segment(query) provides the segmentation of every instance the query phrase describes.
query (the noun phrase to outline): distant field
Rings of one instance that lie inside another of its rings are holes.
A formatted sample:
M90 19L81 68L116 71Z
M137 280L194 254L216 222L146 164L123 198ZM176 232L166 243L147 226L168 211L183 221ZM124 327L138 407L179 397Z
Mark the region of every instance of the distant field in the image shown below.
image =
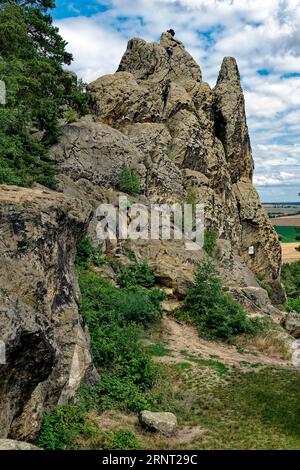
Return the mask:
M281 244L282 250L282 257L283 263L292 263L296 261L300 260L300 252L294 248L298 247L300 242L296 243L283 243Z
M298 241L300 245L300 241L295 238L300 235L300 233L295 230L298 229L299 231L299 227L291 226L277 226L277 225L273 227L277 230L276 231L281 238L281 242L284 243L294 243Z
M300 225L300 215L297 215L293 216L288 216L272 218L270 219L273 225L276 226L280 226L299 227Z
M300 214L300 204L298 203L277 203L275 204L263 204L263 206L266 212L270 218L288 216Z

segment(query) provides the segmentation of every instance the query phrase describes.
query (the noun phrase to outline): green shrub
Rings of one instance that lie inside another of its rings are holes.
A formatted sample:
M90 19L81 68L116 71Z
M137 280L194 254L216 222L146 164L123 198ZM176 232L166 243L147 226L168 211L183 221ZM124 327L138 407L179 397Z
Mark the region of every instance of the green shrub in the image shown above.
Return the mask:
M84 236L86 237L82 238L78 244L77 248L77 252L76 256L75 263L78 268L84 268L88 267L88 266L92 260L94 255L94 248L92 244L92 242L89 236Z
M138 286L149 287L153 286L155 281L152 270L149 266L147 262L140 264L136 263L122 268L120 274L117 279L118 284L122 287Z
M116 431L114 431L109 450L134 450L139 449L141 448L141 444L137 438L134 433L125 429L120 429Z
M69 123L73 123L79 120L79 116L80 117L77 111L77 110L70 108L66 110L63 115L63 119L69 124Z
M75 260L75 264L78 269L86 269L92 264L99 266L105 263L105 259L102 252L104 246L100 245L98 248L94 248L92 241L89 235L87 235L78 243L77 248L77 252Z
M300 298L296 299L290 299L286 302L285 306L287 311L289 312L294 311L300 314Z
M38 446L44 449L51 450L64 450L72 447L76 438L85 428L85 408L79 405L62 405L57 407L50 413L45 413L37 442Z
M237 334L244 333L254 334L257 330L259 326L257 321L249 319L243 308L229 295L224 292L215 265L210 261L206 260L199 264L198 268L195 275L195 285L189 292L186 299L187 312L183 315L188 315L199 328L202 335L210 338L229 339Z
M215 250L219 234L217 229L212 228L206 228L204 232L204 244L203 248L209 256L213 256L214 250Z
M85 398L93 407L97 407L100 413L110 409L117 409L124 412L132 411L133 412L139 412L145 409L149 409L150 406L145 389L132 382L131 377L120 376L114 372L103 372L101 375L101 379L97 385L91 388L87 388L84 390Z
M216 303L213 307L207 310L197 318L197 322L201 330L202 334L211 339L216 338L227 340L241 333L254 334L258 329L258 322L250 319L242 307L230 296L224 294L220 300L220 303Z
M222 299L223 294L222 289L222 284L217 271L215 264L209 260L205 260L199 264L195 274L194 287L190 289L186 298L186 304L189 309L198 313L203 313Z
M133 286L125 288L116 288L104 278L93 272L81 271L79 278L81 293L81 312L89 328L91 339L91 345L94 362L99 368L113 370L112 374L101 373L101 383L98 388L99 401L101 409L109 407L109 403L120 403L120 408L133 410L145 404L144 390L154 385L156 374L156 368L141 340L144 330L146 326L159 320L162 315L160 303L164 295L156 289L149 291L143 287Z
M292 298L296 299L300 297L300 260L290 264L284 264L282 268L281 279L287 292L288 298Z
M119 184L119 189L123 192L129 194L140 194L141 191L140 178L135 172L135 171L127 167L124 167L120 175Z

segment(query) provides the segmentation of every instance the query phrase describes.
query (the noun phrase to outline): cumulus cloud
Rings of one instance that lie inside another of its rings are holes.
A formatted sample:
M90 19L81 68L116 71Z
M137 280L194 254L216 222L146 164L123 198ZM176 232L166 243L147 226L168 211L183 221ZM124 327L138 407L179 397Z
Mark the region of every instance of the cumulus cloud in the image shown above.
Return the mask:
M157 40L162 32L171 27L175 29L177 36L200 64L204 79L214 86L222 59L226 55L234 55L238 62L245 91L246 106L256 168L255 182L263 199L277 200L283 197L294 201L300 189L300 149L298 145L300 133L300 31L300 0L212 0L127 0L91 0L85 3L86 8L92 2L92 13L83 10L82 2L74 0L68 3L76 13L70 18L70 8L64 19L61 14L57 23L63 36L69 43L68 47L74 56L73 69L88 83L101 75L115 72L128 40L135 35L150 41Z

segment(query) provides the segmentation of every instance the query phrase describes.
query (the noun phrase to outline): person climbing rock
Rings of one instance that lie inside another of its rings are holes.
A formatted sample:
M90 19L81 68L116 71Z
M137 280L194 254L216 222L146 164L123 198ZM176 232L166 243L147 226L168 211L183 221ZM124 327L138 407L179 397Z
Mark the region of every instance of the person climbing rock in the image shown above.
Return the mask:
M171 46L169 46L165 48L168 55L169 59L173 56L173 47Z
M171 34L172 37L176 36L175 35L175 33L174 29L170 29L166 31L170 34Z

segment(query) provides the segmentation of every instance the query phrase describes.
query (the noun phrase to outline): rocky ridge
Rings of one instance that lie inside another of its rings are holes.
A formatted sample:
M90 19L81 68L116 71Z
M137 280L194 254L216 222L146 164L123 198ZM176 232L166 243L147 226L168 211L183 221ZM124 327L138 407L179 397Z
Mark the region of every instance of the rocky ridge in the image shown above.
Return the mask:
M254 167L246 118L244 98L238 68L234 58L228 57L224 59L215 89L203 82L200 68L181 43L168 33L163 33L159 43L149 43L137 37L129 41L127 49L115 74L101 77L88 86L93 106L93 115L63 127L61 141L51 150L51 157L61 170L61 189L69 194L89 200L95 208L101 202L115 202L119 193L117 183L123 167L128 165L140 175L143 195L138 200L148 203L164 203L196 201L205 205L206 226L217 229L223 253L221 257L225 270L224 281L243 288L249 286L259 288L253 274L265 278L272 288L273 302L280 304L285 298L280 282L281 252L279 240L261 205L252 181ZM247 253L250 246L254 247L254 256ZM149 252L151 264L157 264ZM180 261L177 266L180 272L183 266ZM91 230L94 236L94 225Z
M88 229L95 239L96 217L92 214L99 204L105 202L115 204L120 194L118 187L120 175L125 166L132 168L140 176L142 193L130 199L146 204L196 201L205 205L206 226L217 230L219 238L215 253L226 288L251 312L270 315L277 320L282 315L271 303L266 291L259 286L255 275L263 277L272 288L273 301L280 304L285 298L280 282L281 251L278 238L264 212L252 183L253 163L242 88L236 61L229 57L224 59L215 89L203 82L200 68L181 43L168 33L164 33L159 43L149 43L136 37L130 41L116 73L102 77L89 85L93 114L61 128L61 139L51 150L49 156L59 169L60 193L38 187L27 189L8 186L0 186L0 291L1 307L0 324L1 338L6 344L6 364L1 366L0 397L3 406L0 415L0 437L32 441L39 428L43 412L59 403L65 403L72 399L82 380L93 375L89 345L89 337L78 311L78 288L74 264L77 242ZM201 251L188 251L182 241L143 240L131 241L117 240L113 247L114 253L121 264L130 263L129 252L139 261L147 260L153 268L157 283L168 289L174 298L182 300L192 283L195 267L205 254ZM106 275L114 280L116 272L106 266ZM255 256L248 255L249 245L254 247Z

